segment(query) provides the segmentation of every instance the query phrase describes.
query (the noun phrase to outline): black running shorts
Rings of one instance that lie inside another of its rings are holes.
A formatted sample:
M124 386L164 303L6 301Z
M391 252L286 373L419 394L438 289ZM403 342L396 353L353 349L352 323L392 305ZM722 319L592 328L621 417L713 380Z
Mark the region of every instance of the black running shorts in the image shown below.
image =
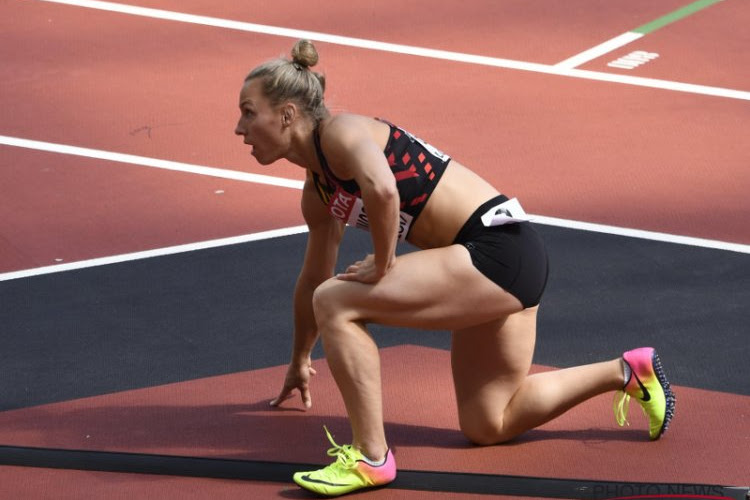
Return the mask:
M523 222L487 227L482 223L481 216L493 207L509 199L501 195L486 202L475 211L459 232L454 243L464 245L469 251L474 265L480 272L519 300L526 309L538 305L546 285L548 276L548 258L543 240L529 222Z

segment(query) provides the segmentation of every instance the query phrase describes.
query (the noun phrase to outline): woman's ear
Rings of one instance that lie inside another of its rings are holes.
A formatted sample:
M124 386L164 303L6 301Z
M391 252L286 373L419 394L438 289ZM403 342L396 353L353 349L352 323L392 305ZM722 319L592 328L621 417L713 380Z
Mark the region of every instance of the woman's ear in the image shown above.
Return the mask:
M292 124L296 118L297 114L297 109L295 103L288 102L282 106L281 110L282 116L282 126L288 126Z

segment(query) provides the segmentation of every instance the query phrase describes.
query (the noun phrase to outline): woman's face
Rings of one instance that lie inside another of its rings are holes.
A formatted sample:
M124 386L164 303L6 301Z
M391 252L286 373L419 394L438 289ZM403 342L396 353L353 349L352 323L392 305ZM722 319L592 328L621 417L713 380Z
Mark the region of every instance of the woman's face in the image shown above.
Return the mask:
M244 137L244 143L253 147L251 153L261 165L268 165L283 157L287 149L282 123L282 111L278 108L274 108L262 92L260 79L252 79L244 85L240 94L239 105L241 114L235 130L236 134Z

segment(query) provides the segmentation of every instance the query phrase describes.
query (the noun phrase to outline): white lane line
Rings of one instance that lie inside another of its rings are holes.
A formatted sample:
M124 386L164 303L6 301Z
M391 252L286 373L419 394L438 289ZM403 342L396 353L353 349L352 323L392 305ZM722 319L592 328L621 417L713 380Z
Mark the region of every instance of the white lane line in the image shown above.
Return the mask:
M693 237L683 236L665 233L600 224L576 221L536 215L530 215L532 222L540 224L571 229L602 233L669 243L750 254L750 245Z
M583 64L630 43L644 36L642 33L626 32L597 46L593 47L570 58L555 64L555 68L563 68L570 69L575 68Z
M188 164L92 149L16 138L0 135L0 145L12 146L55 153L73 155L150 167L160 168L187 173L225 178L244 182L265 184L302 190L303 181L289 179ZM750 246L736 243L705 239L605 225L534 215L534 222L554 226L648 239L652 240L745 253L750 253ZM61 266L51 266L57 269Z
M567 76L584 79L624 84L659 89L727 98L750 101L750 91L744 91L715 87L679 82L663 80L627 75L613 74L577 69L570 69L560 68L556 74L563 76Z
M504 59L376 41L303 30L285 28L182 13L96 0L37 0L52 3L62 4L152 18L279 36L294 38L306 38L317 41L346 46L474 64L600 81L609 82L743 100L750 100L750 91L744 91L637 77L629 75L621 75L577 70L573 68Z
M0 282L62 272L145 259L226 246L303 233L308 230L306 225L298 226L233 237L212 240L124 254L86 260L4 273L0 274Z
M142 166L183 172L247 182L302 189L304 182L302 181L211 167L187 164L183 163L120 153L110 152L86 148L18 138L0 135L0 145L12 146L41 151L71 155Z
M309 230L306 225L297 226L238 236L180 245L124 254L10 272L0 273L0 282L96 267L208 249L305 233ZM534 223L572 229L678 244L750 254L750 245L746 245L633 229L554 218L545 216L531 215Z

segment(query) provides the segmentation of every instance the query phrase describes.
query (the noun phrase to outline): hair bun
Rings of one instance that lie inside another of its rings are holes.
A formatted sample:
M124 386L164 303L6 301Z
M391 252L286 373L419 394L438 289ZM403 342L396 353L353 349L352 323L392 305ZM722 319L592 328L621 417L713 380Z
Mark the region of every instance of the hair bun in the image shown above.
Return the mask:
M302 39L296 42L291 52L292 62L306 68L312 67L317 64L319 57L316 49L311 41L306 39Z

